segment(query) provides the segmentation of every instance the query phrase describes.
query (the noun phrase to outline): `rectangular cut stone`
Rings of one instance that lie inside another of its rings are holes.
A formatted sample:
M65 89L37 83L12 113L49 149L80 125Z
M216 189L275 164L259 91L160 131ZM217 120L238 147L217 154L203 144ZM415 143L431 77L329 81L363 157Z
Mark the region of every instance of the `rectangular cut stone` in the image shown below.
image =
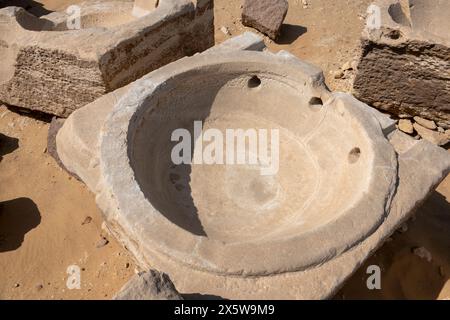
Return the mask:
M166 64L195 53L203 51L214 45L214 20L212 0L192 2L188 0L168 0L160 1L159 5L147 14L140 16L133 15L134 2L128 1L118 1L99 0L85 2L74 8L74 12L55 12L38 18L19 7L8 7L0 10L0 60L3 64L0 68L0 101L7 104L44 112L66 118L75 110L93 101L106 93L113 91Z
M381 28L366 28L362 37L362 54L359 61L357 73L353 86L354 95L362 101L370 105L397 115L403 115L418 116L435 121L444 128L450 128L450 19L450 2L446 0L429 1L425 0L379 0L374 3L380 9L381 17ZM375 10L370 19L378 19Z

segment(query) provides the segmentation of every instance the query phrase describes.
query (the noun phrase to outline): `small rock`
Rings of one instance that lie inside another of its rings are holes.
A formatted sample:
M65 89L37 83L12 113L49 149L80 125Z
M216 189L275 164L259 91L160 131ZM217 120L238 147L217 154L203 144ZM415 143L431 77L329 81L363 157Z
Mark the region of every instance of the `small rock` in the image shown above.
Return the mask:
M252 27L267 35L271 38L275 40L279 34L283 22L287 14L289 5L287 0L245 0L242 15L242 22L245 26Z
M19 283L15 283L13 287L16 288L20 287L20 284Z
M183 300L183 299L174 286L168 275L151 269L149 272L143 272L133 276L129 282L112 298L115 300Z
M431 253L425 248L423 247L420 247L413 249L413 253L417 256L430 262L432 261L432 257Z
M87 216L82 223L82 225L85 225L91 223L92 219L90 216Z
M220 29L222 33L224 33L226 35L230 36L231 34L228 28L224 26L223 25Z
M399 130L408 134L412 134L414 133L414 129L413 125L411 121L407 119L401 119L399 122L398 126Z
M428 129L432 130L436 130L437 128L437 127L434 121L424 119L420 117L414 117L414 121L418 123L420 125Z
M413 127L422 138L434 144L439 146L443 146L450 142L450 137L446 134L441 133L426 128L417 123L414 123Z
M401 233L406 233L408 231L408 227L406 223L404 223L399 229L398 231Z
M445 133L445 130L443 128L439 127L438 126L437 131L440 133Z
M36 290L38 291L42 290L44 286L42 284L38 284L37 286L36 284Z
M399 117L401 119L409 119L414 118L410 115L406 114L400 114Z
M110 242L104 237L102 237L100 241L96 244L96 248L101 248L107 245Z

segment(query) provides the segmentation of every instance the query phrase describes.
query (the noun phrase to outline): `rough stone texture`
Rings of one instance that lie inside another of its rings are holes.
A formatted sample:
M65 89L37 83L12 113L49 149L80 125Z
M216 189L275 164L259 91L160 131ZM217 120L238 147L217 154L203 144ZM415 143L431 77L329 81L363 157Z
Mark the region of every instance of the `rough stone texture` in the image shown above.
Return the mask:
M244 3L242 15L242 23L246 26L252 27L267 35L273 39L276 39L280 32L280 29L288 11L288 0L245 0Z
M450 128L450 39L448 30L450 30L450 2L446 0L429 1L425 0L379 0L375 3L381 8L381 29L366 29L363 34L362 41L362 51L354 84L354 93L357 98L375 107L397 115L404 114L418 116L436 121L440 127Z
M143 272L136 275L113 297L113 300L183 300L170 279L168 275L151 269L149 272Z
M75 170L97 195L96 200L112 233L128 247L143 268L155 267L169 274L180 291L244 299L311 299L326 298L334 294L348 277L403 223L450 170L450 158L447 152L424 141L417 141L399 132L391 120L348 95L328 92L320 70L295 58L285 51L276 54L252 52L222 51L216 49L169 65L153 72L125 88L117 102L109 98L81 109L72 115L57 135L58 153L66 166ZM246 127L280 124L286 131L280 133L280 147L287 150L289 161L281 156L279 172L274 178L277 183L269 183L247 169L228 168L229 175L221 176L221 168L204 166L188 168L187 176L178 171L180 183L189 176L190 181L179 195L173 189L170 167L166 170L164 156L169 150L164 136L183 119L189 124L192 119L182 118L190 115L194 118L203 114L205 124L221 128L221 124ZM257 180L248 188L258 195L258 183L263 185L272 205L265 208L266 198L253 197L238 186ZM194 214L182 206L190 199L194 199L197 210ZM262 81L258 87L246 87L255 74ZM81 142L89 157L82 157L77 147ZM227 214L214 216L216 203ZM316 161L309 162L303 148L307 148ZM80 114L98 114L102 114L98 119L84 117ZM158 99L160 108L152 110L153 99ZM278 182L284 191L273 192ZM310 207L298 207L298 199ZM300 173L301 177L290 179L294 172ZM244 207L235 209L233 200ZM289 141L303 141L293 147ZM234 209L240 214L238 219L233 215ZM189 106L189 112L183 112L183 106ZM296 185L299 179L306 188ZM146 167L147 163L159 164ZM157 145L159 152L152 151Z
M421 137L426 140L434 144L439 146L443 146L449 143L450 142L448 137L445 133L441 133L436 131L431 130L422 126L418 123L414 123L414 128Z
M81 4L81 30L67 30L67 12L56 12L37 18L20 7L8 7L0 10L0 59L2 63L0 70L0 100L8 104L41 111L59 116L66 117L75 110L93 101L108 92L115 90L168 63L211 47L214 43L213 0L198 0L195 5L189 0L161 0L158 7L146 15L139 18L132 15L134 1L89 1Z

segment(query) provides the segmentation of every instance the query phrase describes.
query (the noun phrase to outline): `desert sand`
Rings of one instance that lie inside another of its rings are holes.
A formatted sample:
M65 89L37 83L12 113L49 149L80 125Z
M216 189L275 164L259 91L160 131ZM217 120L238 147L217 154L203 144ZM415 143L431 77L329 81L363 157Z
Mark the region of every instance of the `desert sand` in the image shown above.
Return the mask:
M50 118L34 114L21 114L16 110L0 106L0 130L7 138L1 138L0 151L0 268L0 299L110 299L117 291L137 270L127 250L115 241L102 227L101 215L95 204L93 196L85 186L60 168L47 152L47 135ZM450 177L448 177L417 212L415 218L394 234L391 241L387 243L360 268L335 298L344 299L450 299ZM275 42L265 37L267 44L272 51L288 50L299 58L310 61L323 69L330 89L341 91L350 91L350 79L335 79L334 73L358 54L359 39L364 21L364 14L371 0L309 0L306 8L301 0L290 0L290 7L280 39ZM215 0L216 43L220 42L249 29L240 24L241 0ZM376 264L382 269L382 290L369 291L366 286L367 266ZM77 264L81 269L81 290L69 290L65 284L68 278L67 267ZM71 4L82 1L51 0L47 1L31 1L34 5L43 4L45 10L60 10ZM421 257L417 256L417 248L425 248L429 256ZM222 27L226 27L230 34L225 34ZM6 5L10 3L22 1L5 1Z

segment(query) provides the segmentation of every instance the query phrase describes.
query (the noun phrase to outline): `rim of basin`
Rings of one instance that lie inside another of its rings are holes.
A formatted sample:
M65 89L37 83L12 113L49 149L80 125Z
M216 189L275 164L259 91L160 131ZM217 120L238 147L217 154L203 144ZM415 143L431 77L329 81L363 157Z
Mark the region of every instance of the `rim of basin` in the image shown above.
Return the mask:
M118 102L102 130L100 159L103 184L102 197L112 202L105 211L106 219L115 225L119 224L123 233L144 252L162 254L193 268L222 275L259 276L304 270L333 258L360 242L377 229L385 217L395 188L397 161L395 152L384 136L379 124L371 114L365 111L362 103L347 95L330 94L321 81L312 76L316 68L297 60L293 61L285 57L266 53L244 51L198 55L167 66L134 83L127 94ZM309 232L265 241L252 241L236 243L229 243L194 234L174 224L156 209L141 190L130 164L128 145L130 136L143 113L156 105L146 103L172 80L189 72L200 73L204 71L246 73L250 79L256 74L270 74L283 77L287 83L301 89L310 84L316 97L322 97L325 101L324 108L327 113L339 113L359 129L372 153L372 158L369 164L370 176L367 190L355 204L334 220Z

